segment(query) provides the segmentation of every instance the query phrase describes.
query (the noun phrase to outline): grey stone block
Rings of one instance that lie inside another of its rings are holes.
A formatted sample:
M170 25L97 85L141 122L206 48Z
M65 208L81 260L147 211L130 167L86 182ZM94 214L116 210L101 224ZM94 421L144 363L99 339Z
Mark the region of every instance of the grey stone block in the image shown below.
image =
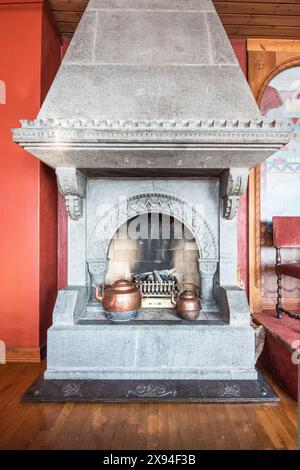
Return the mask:
M209 49L211 55L211 59L212 63L217 64L227 64L238 65L238 61L227 36L228 35L224 35L224 29L222 24L218 16L214 13L207 13L207 21Z
M209 44L205 13L174 12L150 10L122 11L117 11L112 14L110 10L98 12L98 16L102 27L97 30L94 58L94 63L153 64L205 64L210 63L210 52L208 48L195 47L195 44ZM176 35L173 34L176 29Z
M183 11L181 10L203 11L215 11L211 0L90 0L87 9L120 9L157 10L176 10Z
M83 312L88 299L88 292L86 287L69 287L59 291L57 297L53 312L53 325L73 325Z
M192 119L259 119L261 115L238 64L225 32L211 2L187 1L148 2L133 0L129 2L91 2L79 25L62 64L39 114L39 118L119 119L167 119L171 120Z
M96 12L92 11L86 11L81 19L80 24L76 30L74 35L65 55L64 59L64 63L74 63L78 64L83 63L91 63L93 60L94 48L96 29ZM85 35L80 34L81 29L85 31ZM69 85L72 87L72 84Z
M39 118L77 118L122 120L141 119L164 119L168 120L200 119L222 119L225 115L227 119L259 118L259 113L254 99L245 80L241 80L241 73L238 67L234 65L196 65L191 67L159 65L113 65L109 64L93 65L71 65L63 63L49 92L39 114Z
M250 325L250 309L247 300L246 296L245 291L237 286L216 286L216 295L219 307L223 313L225 321L230 322L231 325L239 325L243 324L246 325Z
M223 144L223 150L217 149L215 145L213 149L208 145L203 147L195 146L190 142L190 148L185 144L179 144L170 147L162 145L155 148L155 144L150 146L142 144L120 148L119 144L105 146L96 141L92 145L80 144L60 145L58 139L50 151L41 146L26 145L26 150L53 168L65 166L83 169L90 175L101 177L106 170L117 171L120 177L120 169L131 171L131 175L135 176L138 172L143 176L147 176L147 171L156 172L155 176L159 178L161 169L168 170L171 176L182 176L184 171L188 177L195 177L195 170L203 170L202 176L220 174L223 168L240 167L252 168L262 162L276 151L282 144L261 150L240 144L240 148L232 149L232 144ZM213 169L210 168L213 160ZM233 135L233 142L236 142Z
M70 327L52 327L48 333L48 363L45 378L112 379L201 379L217 379L221 380L230 378L255 380L258 376L254 368L255 352L255 331L249 327L191 325L183 326L177 324L173 326L129 325L103 325L99 326L77 325Z

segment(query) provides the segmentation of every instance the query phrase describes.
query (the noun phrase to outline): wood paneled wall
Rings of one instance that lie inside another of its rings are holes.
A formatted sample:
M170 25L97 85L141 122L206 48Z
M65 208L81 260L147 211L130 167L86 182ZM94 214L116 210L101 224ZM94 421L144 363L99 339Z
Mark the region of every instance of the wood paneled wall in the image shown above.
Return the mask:
M220 16L226 31L229 36L234 37L251 37L274 38L300 38L300 0L253 0L249 1L245 0L232 1L222 0L224 1L216 0L214 4Z
M229 0L214 0L213 2L220 16L227 33L230 37L243 38L249 37L278 38L300 38L300 0L239 0L233 1ZM62 34L73 34L75 30L83 12L89 0L48 0L49 2L59 29Z

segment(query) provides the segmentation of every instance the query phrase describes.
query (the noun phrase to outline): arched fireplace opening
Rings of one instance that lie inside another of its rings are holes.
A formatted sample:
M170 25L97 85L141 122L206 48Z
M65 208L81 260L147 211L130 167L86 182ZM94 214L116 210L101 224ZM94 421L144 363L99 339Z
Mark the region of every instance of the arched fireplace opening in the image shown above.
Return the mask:
M200 287L199 262L199 252L195 237L185 224L173 216L156 212L149 212L129 219L115 233L110 243L108 253L108 269L106 275L106 283L110 284L121 276L125 277L130 280L134 280L140 284L143 295L143 307L166 308L171 307L170 298L171 292L176 282L190 282Z

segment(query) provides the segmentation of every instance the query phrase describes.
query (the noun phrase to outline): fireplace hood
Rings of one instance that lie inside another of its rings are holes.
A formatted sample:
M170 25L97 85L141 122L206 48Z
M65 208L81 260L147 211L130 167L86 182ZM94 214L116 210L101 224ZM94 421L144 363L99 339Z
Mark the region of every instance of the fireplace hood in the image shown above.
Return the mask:
M252 168L288 142L290 136L283 124L265 121L261 115L235 56L219 18L210 0L90 0L36 121L22 120L20 128L13 130L14 140L31 153L53 168L71 167L79 169L86 175L99 175L120 170L135 171L171 170L183 172L187 169L220 174L227 168Z

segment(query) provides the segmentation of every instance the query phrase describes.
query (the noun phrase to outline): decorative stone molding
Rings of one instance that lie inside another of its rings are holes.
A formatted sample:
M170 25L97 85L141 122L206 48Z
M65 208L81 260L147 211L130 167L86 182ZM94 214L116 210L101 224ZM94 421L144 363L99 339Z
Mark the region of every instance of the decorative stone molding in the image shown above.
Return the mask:
M76 196L68 196L70 195L66 196L65 197L66 208L69 215L72 220L77 220L82 217L82 200L80 197Z
M173 216L185 224L195 237L198 247L201 259L212 259L214 260L218 258L218 247L216 238L209 224L204 218L202 214L198 212L196 207L181 199L173 195L161 193L148 193L144 194L138 194L116 204L105 213L99 217L95 224L88 241L88 251L90 260L106 259L108 254L109 245L111 240L116 232L125 222L134 217L143 214L151 212L158 212L167 215Z
M106 120L64 119L40 119L35 121L25 120L20 121L22 127L13 129L13 139L22 146L33 145L41 142L46 143L81 143L88 142L100 146L102 142L111 145L116 142L154 142L159 143L167 142L178 143L184 141L188 143L195 143L208 146L214 143L230 144L237 143L242 146L248 144L272 144L272 148L287 143L292 137L291 133L285 123L270 121L265 119L255 120L187 120L183 121L153 120L136 121L132 120L124 120L110 121Z
M248 170L245 168L232 168L225 171L222 176L220 182L220 195L223 200L223 217L227 219L231 220L235 218L237 214L239 199L239 197L245 193L247 189L248 177Z
M205 260L199 259L199 271L201 275L201 277L210 277L215 275L217 269L218 261L219 260Z
M61 193L65 196L66 206L69 215L72 220L77 220L82 217L82 200L86 195L86 177L78 170L74 168L57 168L56 171L58 186Z
M238 209L239 197L233 196L226 197L223 199L223 217L226 219L231 220L235 218L237 214Z
M287 128L285 122L271 121L263 118L258 120L237 120L215 119L203 120L189 119L180 121L172 120L144 120L140 121L136 120L116 120L86 119L61 119L57 118L54 119L20 120L22 128L46 128L44 127L52 128L56 127L67 128L141 128L149 127L176 128L198 127L203 128L251 128L255 129L260 128Z

